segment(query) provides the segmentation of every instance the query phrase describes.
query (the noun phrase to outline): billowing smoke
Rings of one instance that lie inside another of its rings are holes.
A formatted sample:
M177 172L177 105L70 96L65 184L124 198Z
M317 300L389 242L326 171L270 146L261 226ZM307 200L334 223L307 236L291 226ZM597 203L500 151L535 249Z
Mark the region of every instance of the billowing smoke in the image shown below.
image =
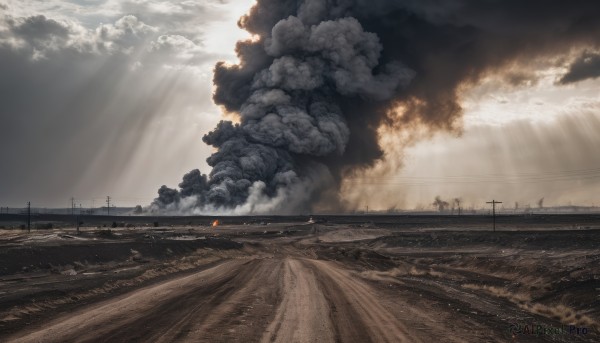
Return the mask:
M217 64L214 72L215 102L237 116L236 122L222 120L214 130L203 137L203 141L217 149L206 161L213 168L208 177L195 170L185 175L179 190L162 187L153 205L157 210L194 209L200 212L215 211L290 213L314 210L315 203L338 206L336 195L339 184L345 174L359 168L367 168L383 156L376 130L384 124L405 131L417 124L433 130L458 128L461 113L460 91L490 73L502 73L504 68L541 58L553 58L577 49L598 49L600 33L600 3L594 0L506 0L502 1L488 0L258 0L250 12L239 21L240 26L253 34L253 39L237 43L237 52L241 62L237 65Z

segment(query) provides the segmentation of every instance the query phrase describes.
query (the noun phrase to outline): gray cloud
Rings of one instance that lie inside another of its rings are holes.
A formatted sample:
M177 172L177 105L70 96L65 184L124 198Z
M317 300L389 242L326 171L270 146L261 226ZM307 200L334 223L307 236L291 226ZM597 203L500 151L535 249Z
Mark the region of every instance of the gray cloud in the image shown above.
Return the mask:
M569 67L569 69L565 75L563 75L559 81L560 84L568 84L577 82L589 79L592 79L600 77L600 54L591 52L585 52L575 60Z
M131 15L122 15L113 22L87 28L75 19L68 20L39 15L20 17L9 10L0 16L0 90L3 99L0 108L0 146L10 147L1 151L2 169L0 202L4 205L21 204L30 199L35 204L62 204L63 198L73 196L88 199L108 193L135 196L159 182L184 165L167 168L174 171L164 172L165 165L184 158L193 161L181 146L184 137L173 134L173 126L182 127L169 123L169 117L178 114L184 121L186 113L212 110L210 99L210 80L199 76L201 68L209 70L206 62L216 58L184 36L172 35ZM148 153L151 146L156 154L164 154L162 168ZM202 148L200 139L187 135L187 145L196 140L198 149ZM139 162L137 156L148 154L145 161ZM147 204L149 198L138 202Z
M137 17L141 20L161 28L161 30L172 35L178 35L187 37L197 45L202 43L204 32L198 28L204 27L207 22L222 20L225 16L224 12L213 5L218 4L222 4L222 1L181 1L175 2L166 0L157 0L129 1L119 1L120 8L119 12L133 15Z
M119 19L113 24L104 24L99 26L95 31L94 37L97 41L97 44L102 46L109 51L117 49L124 49L124 52L129 52L128 49L140 46L157 32L157 28L151 26L146 24L133 15L126 15Z
M36 42L41 40L54 39L64 39L68 38L70 31L66 25L51 19L47 19L44 15L38 15L30 17L14 19L10 17L7 21L13 33L18 37L30 42Z
M60 21L48 18L43 15L38 15L27 17L15 17L5 13L0 20L3 30L3 34L0 38L0 44L18 54L29 55L32 59L45 58L47 54L54 54L59 55L67 51L76 54L94 54L113 53L130 54L145 49L145 44L157 36L157 28L147 25L134 16L128 15L121 17L112 24L102 24L93 30L88 30L75 21Z

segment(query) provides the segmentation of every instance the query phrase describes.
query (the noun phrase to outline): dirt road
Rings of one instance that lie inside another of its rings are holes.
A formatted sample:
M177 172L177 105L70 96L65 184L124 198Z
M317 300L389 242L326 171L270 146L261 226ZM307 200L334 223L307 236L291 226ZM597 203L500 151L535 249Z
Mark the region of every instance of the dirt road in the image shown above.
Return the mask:
M282 259L268 258L230 260L209 269L145 288L56 319L39 329L22 336L9 338L16 342L113 342L150 341L161 342L192 341L328 342L342 341L347 342L415 342L407 337L407 328L380 303L376 292L360 280L352 277L335 263L287 257Z

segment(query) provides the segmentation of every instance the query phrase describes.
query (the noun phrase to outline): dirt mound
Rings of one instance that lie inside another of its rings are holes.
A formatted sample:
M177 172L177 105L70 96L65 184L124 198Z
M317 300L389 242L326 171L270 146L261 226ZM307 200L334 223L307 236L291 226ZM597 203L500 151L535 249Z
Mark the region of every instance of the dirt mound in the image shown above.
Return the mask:
M500 232L478 231L438 231L416 232L399 232L392 235L376 238L369 245L373 247L439 247L464 248L491 245L495 247L539 249L560 249L567 248L590 249L600 246L600 230L570 230L560 231L506 231Z
M100 264L115 261L128 261L132 255L131 250L137 251L139 255L145 258L161 259L190 253L202 248L223 249L241 249L242 244L223 238L208 238L201 240L166 240L126 241L113 240L99 243L93 242L74 242L70 244L38 245L28 245L8 247L0 250L0 260L4 261L0 267L0 276L18 273L45 270L49 271L56 266L72 265L76 263L91 264Z

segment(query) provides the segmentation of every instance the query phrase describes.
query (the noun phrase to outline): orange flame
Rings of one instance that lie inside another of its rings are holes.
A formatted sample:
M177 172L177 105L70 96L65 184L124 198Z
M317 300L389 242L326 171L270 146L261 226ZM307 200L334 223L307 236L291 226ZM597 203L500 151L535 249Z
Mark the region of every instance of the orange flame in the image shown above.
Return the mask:
M214 220L212 224L212 227L216 227L220 225L220 221L218 220Z

